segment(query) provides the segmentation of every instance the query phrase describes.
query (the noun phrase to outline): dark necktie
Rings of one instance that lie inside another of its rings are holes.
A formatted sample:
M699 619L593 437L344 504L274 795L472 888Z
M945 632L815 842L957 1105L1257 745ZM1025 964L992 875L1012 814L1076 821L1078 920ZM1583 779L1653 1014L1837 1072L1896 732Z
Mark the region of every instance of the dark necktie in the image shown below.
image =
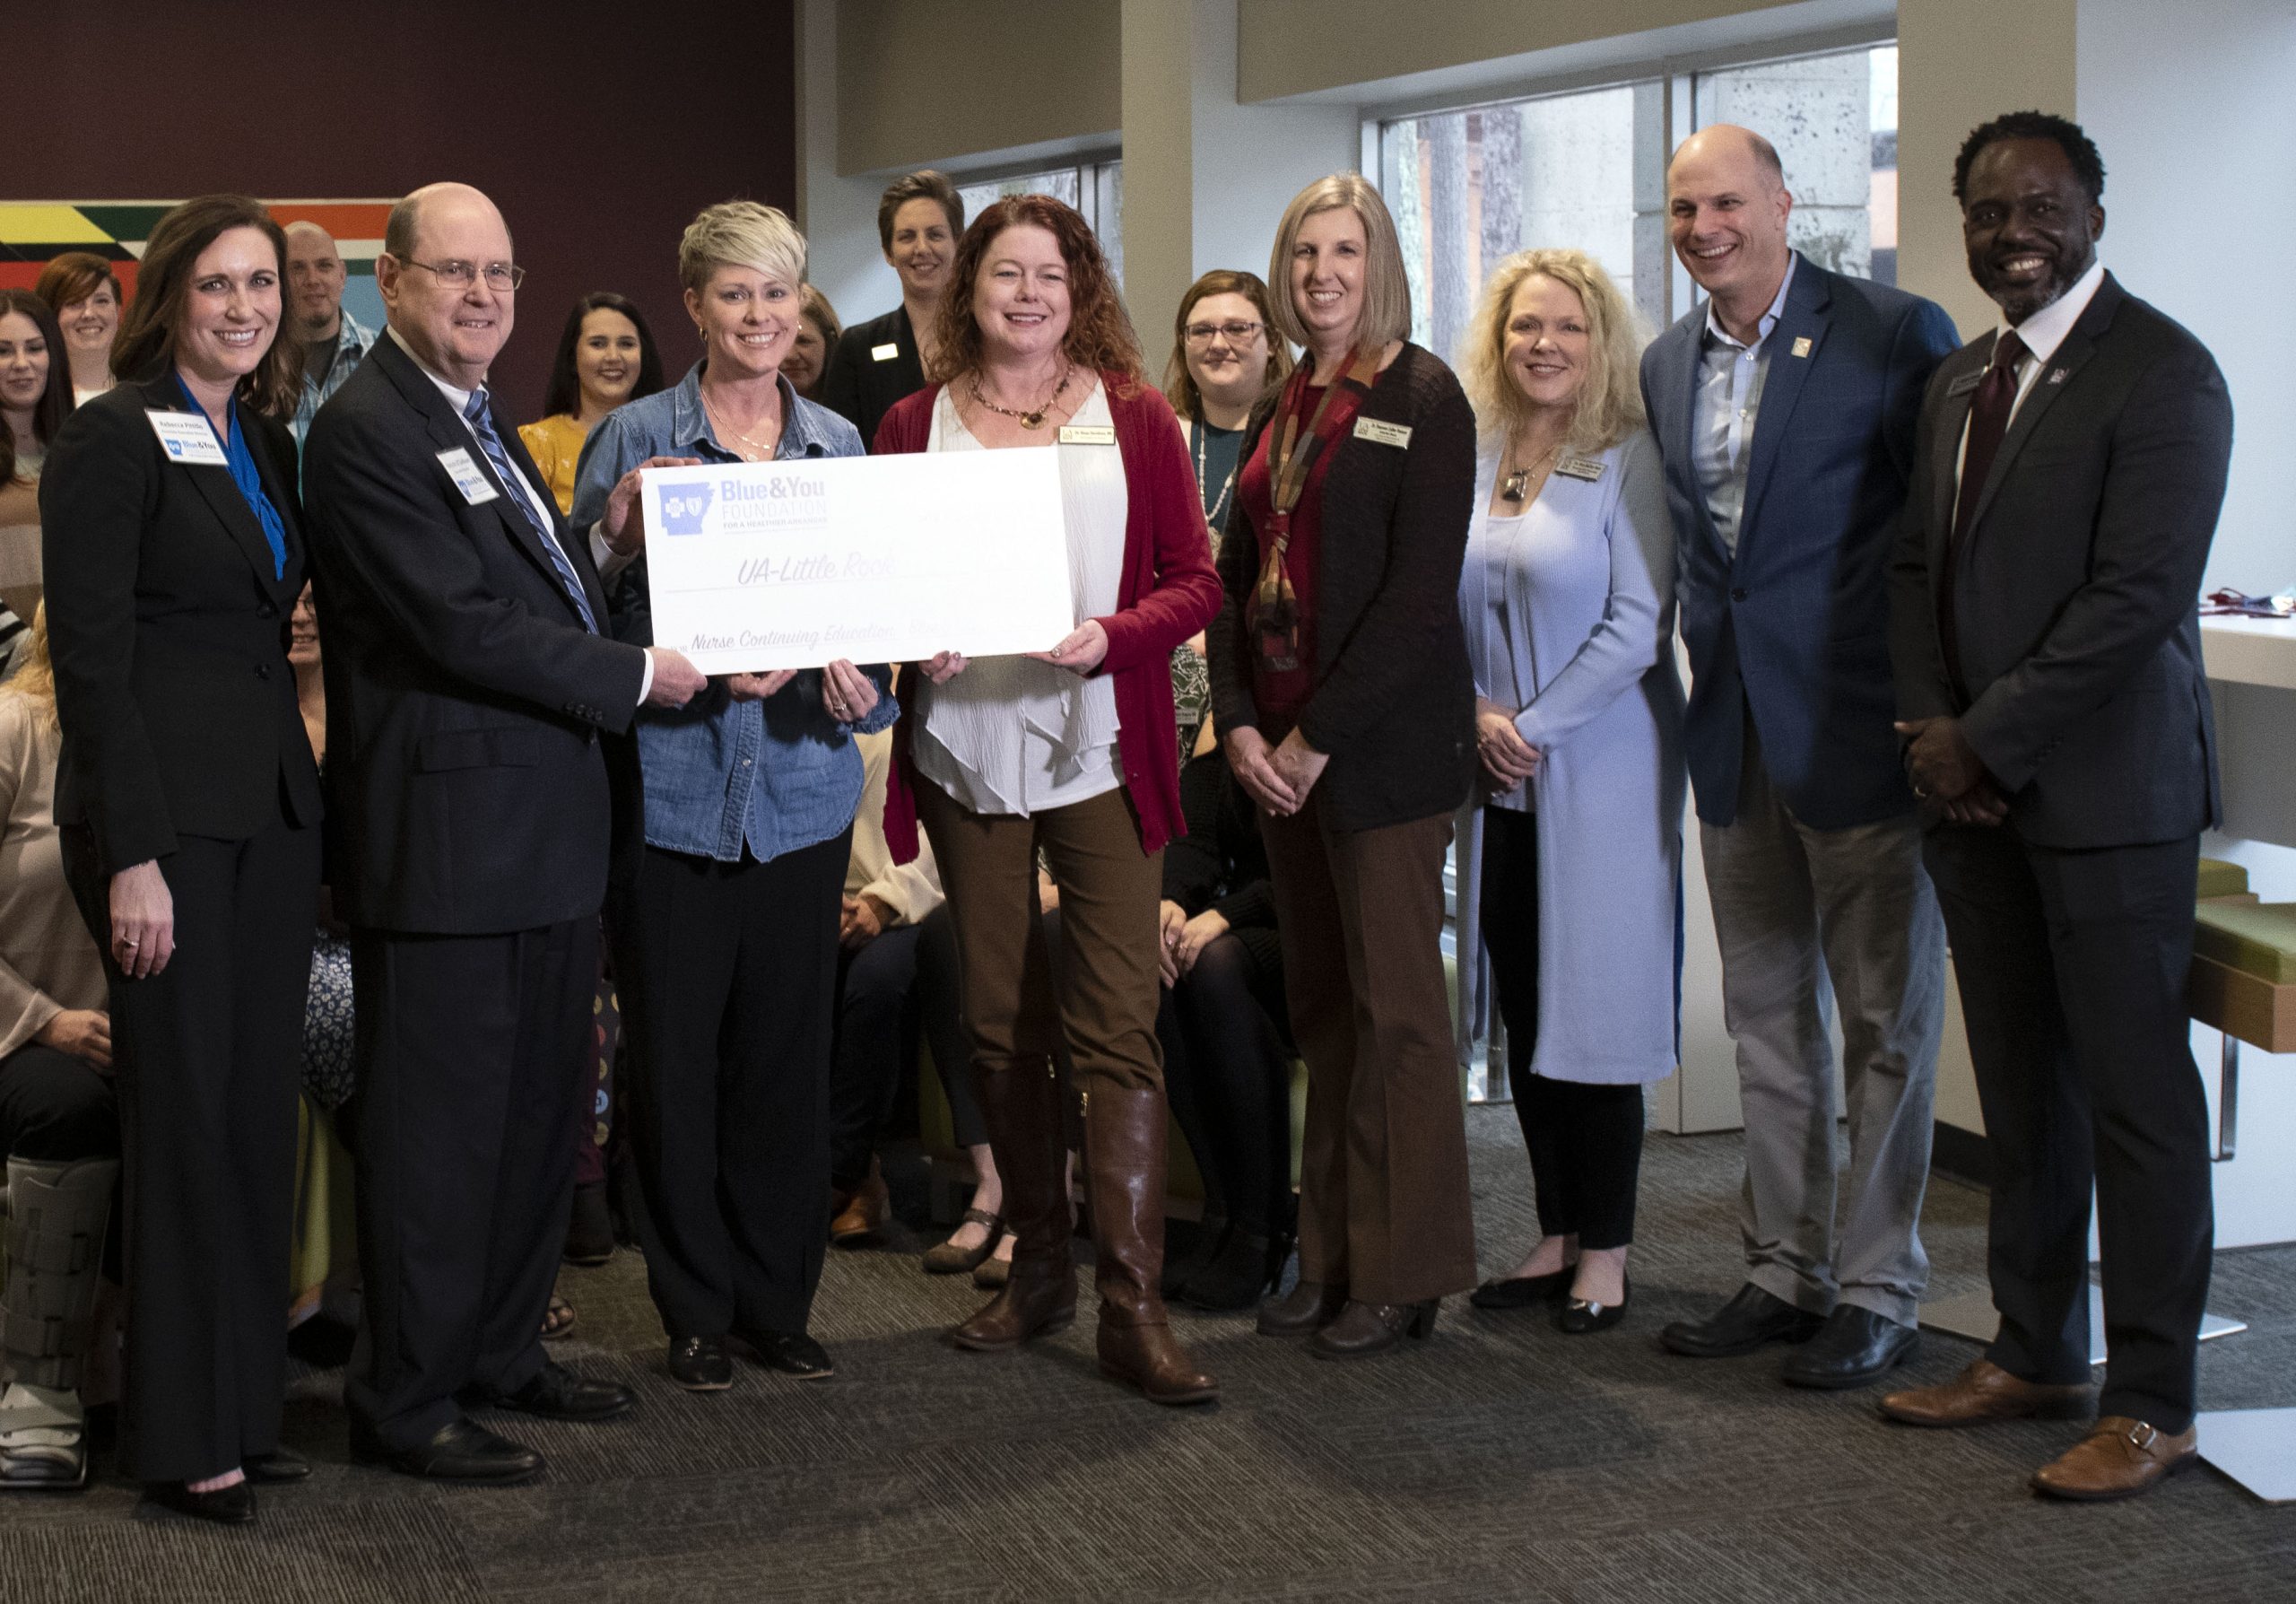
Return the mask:
M523 481L509 459L502 442L491 421L487 391L483 388L473 393L464 414L487 458L503 484L507 500L537 536L552 566L588 632L598 633L597 623L577 572L548 528L539 524L520 489Z
M2014 409L2019 386L2018 367L2027 349L2014 330L2005 332L1997 340L1970 413L1953 520L1938 593L1938 623L1943 656L1953 687L1965 702L1969 698L1960 663L1954 598L1960 561L1983 490Z

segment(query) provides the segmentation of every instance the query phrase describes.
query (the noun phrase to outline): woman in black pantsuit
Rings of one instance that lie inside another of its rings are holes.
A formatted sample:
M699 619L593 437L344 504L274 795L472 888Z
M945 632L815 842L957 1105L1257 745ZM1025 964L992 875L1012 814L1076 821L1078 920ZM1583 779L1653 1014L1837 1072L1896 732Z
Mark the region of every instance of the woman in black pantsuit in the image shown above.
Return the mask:
M123 1130L129 1313L120 1462L163 1505L215 1521L244 1521L255 1513L249 1480L291 1480L309 1466L280 1447L298 1053L319 870L317 776L286 653L287 623L304 576L294 446L283 423L299 394L294 346L277 343L285 240L258 201L222 195L183 203L155 225L113 359L123 383L75 412L53 446L41 485L44 562L62 745L56 810L75 901L105 954Z

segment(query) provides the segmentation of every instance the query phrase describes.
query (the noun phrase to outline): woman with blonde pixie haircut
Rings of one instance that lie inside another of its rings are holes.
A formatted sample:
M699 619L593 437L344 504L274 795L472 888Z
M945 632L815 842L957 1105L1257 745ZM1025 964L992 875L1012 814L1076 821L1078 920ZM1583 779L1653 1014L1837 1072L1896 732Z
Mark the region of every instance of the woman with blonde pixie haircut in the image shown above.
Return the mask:
M840 898L865 767L853 736L891 725L890 669L838 660L822 668L725 676L682 709L642 708L636 730L644 784L645 849L635 881L606 911L631 1055L631 1134L646 1207L637 1223L651 1292L668 1337L666 1369L682 1388L713 1392L733 1384L728 1343L738 1343L767 1366L805 1380L830 1376L833 1361L806 1330L829 1227L829 1070ZM623 550L644 539L639 470L676 462L733 463L863 455L860 437L847 420L798 396L782 369L803 317L806 244L783 213L742 200L704 209L683 235L679 275L704 354L676 387L618 407L595 427L581 456L571 521ZM614 635L637 645L653 643L647 562L641 554L608 584Z
M1567 1334L1598 1332L1623 1318L1643 1120L1642 1085L1671 1075L1676 1060L1683 695L1671 651L1674 554L1657 449L1644 423L1637 376L1641 339L1631 308L1594 258L1577 249L1535 249L1508 257L1491 275L1461 361L1482 430L1473 526L1457 602L1474 675L1482 795L1461 818L1459 951L1484 945L1506 1032L1517 1110L1532 1165L1542 1236L1509 1277L1483 1284L1472 1300L1485 1310L1517 1310L1560 1301L1554 1321Z
M1262 830L1278 914L1289 1015L1310 1077L1302 1147L1297 1288L1260 1309L1263 1334L1305 1337L1321 1358L1369 1356L1431 1332L1440 1296L1474 1285L1474 1261L1464 1127L1442 956L1443 870L1455 814L1472 784L1474 694L1456 599L1472 505L1475 422L1457 380L1435 355L1408 343L1410 296L1394 224L1375 189L1359 174L1313 182L1290 204L1278 228L1269 271L1277 332L1306 347L1300 369L1251 413L1219 566L1225 603L1208 637L1214 719L1233 771L1266 814Z

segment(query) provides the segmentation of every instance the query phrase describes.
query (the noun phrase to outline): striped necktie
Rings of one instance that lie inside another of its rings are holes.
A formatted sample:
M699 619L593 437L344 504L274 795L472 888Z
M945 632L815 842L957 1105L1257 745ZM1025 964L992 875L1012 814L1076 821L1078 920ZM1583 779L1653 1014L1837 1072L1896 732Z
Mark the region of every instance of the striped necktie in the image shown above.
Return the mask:
M488 392L483 388L474 392L463 413L505 489L507 500L535 532L587 629L594 634L600 632L578 575L549 529L539 523L519 488L524 483L508 458L500 438L491 421Z

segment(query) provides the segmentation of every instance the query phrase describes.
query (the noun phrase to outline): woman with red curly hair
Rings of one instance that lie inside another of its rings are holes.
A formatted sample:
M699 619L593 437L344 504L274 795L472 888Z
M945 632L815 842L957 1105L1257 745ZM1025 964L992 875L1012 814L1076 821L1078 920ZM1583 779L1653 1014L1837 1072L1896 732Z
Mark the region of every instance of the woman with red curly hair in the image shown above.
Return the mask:
M961 1348L1001 1351L1071 1323L1077 1296L1066 1245L1072 1227L1053 1050L1064 1038L1079 1088L1100 1305L1097 1347L1101 1369L1161 1404L1200 1403L1218 1392L1172 1337L1160 1293L1168 1115L1156 1036L1161 850L1180 820L1170 652L1211 621L1221 601L1189 458L1170 405L1144 379L1138 344L1092 233L1075 211L1045 196L1000 199L961 238L940 304L930 384L888 412L874 442L879 453L1046 448L1057 451L1077 627L1048 651L972 661L944 652L903 678L903 761L889 793L886 829L899 856L912 853L918 817L932 837L961 954L963 1012L1014 1249L1009 1280L991 1303L949 1334ZM1040 853L1060 894L1062 964L1055 975L1039 915L1035 868Z

